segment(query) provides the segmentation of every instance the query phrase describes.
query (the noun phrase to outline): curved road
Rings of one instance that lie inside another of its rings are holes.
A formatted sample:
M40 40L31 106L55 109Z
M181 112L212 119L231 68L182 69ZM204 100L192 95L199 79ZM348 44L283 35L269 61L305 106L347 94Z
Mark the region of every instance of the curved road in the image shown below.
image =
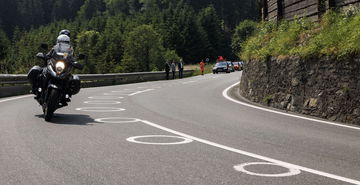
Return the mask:
M0 184L96 184L153 185L188 184L214 185L223 184L233 185L280 184L288 185L297 184L335 184L360 184L360 130L355 127L343 127L274 113L235 103L225 98L222 91L240 80L241 72L231 74L207 75L178 80L152 82L115 86L83 89L78 95L74 96L70 105L57 111L52 123L44 122L41 109L32 97L28 96L0 99Z

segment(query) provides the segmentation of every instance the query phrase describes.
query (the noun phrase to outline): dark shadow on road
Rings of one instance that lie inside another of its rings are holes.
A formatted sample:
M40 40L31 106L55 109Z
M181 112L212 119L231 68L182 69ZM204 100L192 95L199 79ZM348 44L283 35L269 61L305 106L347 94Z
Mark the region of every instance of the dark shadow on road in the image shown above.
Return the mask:
M54 115L50 123L58 124L71 125L91 125L96 121L88 115L74 114L62 114L54 113ZM36 117L44 119L42 118L44 118L43 114L39 115L36 115Z

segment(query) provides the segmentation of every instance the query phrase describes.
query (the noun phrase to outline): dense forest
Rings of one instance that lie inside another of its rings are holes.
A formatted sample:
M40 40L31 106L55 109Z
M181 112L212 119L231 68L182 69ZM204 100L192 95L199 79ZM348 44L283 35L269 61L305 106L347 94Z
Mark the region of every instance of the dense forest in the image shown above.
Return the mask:
M0 73L26 73L31 66L42 63L34 57L37 52L47 52L39 49L40 43L45 43L52 47L55 43L58 32L62 29L69 29L76 54L83 54L87 57L82 61L86 67L81 73L100 73L146 71L162 70L165 60L177 60L181 58L187 63L198 63L201 59L209 58L213 61L220 55L236 60L236 47L231 47L233 36L241 22L247 19L257 20L258 14L257 5L255 0L2 0L2 6L0 6Z

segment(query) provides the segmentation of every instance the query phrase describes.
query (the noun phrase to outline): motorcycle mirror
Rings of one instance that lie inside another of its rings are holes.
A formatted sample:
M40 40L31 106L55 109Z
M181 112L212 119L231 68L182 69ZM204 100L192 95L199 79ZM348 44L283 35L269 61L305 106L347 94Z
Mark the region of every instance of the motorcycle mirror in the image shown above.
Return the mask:
M46 58L44 53L37 53L36 57L41 59L45 60L45 58Z
M77 56L78 60L82 60L86 58L86 55L82 54L79 54L78 58Z
M44 43L43 42L40 46L42 49L47 50L48 50L48 45Z
M72 65L77 69L81 70L85 67L83 65L77 62L73 62Z

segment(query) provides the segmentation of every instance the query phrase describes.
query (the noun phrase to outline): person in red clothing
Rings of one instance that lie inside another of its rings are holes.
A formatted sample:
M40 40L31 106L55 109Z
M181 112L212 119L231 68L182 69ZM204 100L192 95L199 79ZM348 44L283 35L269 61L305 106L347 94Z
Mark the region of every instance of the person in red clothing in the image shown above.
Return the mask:
M203 60L201 60L200 65L200 69L203 76L204 74L204 70L205 64Z

